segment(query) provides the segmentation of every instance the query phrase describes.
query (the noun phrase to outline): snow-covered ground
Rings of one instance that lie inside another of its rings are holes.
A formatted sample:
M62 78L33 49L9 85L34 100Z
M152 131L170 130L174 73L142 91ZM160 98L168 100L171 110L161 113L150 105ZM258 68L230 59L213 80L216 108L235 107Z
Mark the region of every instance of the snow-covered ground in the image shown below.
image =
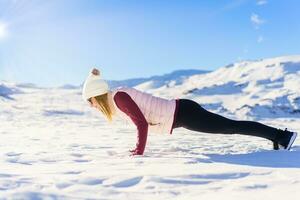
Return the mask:
M30 84L16 84L3 81L0 85L0 199L128 199L132 200L153 199L258 199L297 199L300 194L300 138L297 139L291 151L274 151L270 142L261 138L237 135L211 134L191 131L181 128L174 129L172 135L160 135L149 133L145 154L141 156L130 157L128 150L135 146L136 138L135 126L123 121L116 121L111 124L107 123L101 114L84 103L81 98L80 88L70 86L57 88L39 88ZM160 96L192 98L207 107L228 117L243 119L257 119L261 122L279 128L286 128L300 132L300 120L297 110L300 106L299 97L300 86L298 77L300 76L300 65L291 64L286 68L282 60L296 63L300 60L298 56L273 59L245 64L234 64L212 72L187 77L178 79L166 80L166 86L160 83L158 88L150 88L149 84L144 90ZM143 89L147 84L142 83L135 88ZM276 112L269 112L269 108L275 108Z

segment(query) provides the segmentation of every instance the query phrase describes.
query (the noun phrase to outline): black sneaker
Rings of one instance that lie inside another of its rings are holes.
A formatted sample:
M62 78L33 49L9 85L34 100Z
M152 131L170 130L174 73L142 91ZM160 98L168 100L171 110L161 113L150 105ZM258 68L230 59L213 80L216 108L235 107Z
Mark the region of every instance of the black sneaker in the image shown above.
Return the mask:
M297 136L297 133L295 132L288 131L286 128L283 132L282 129L278 134L276 141L273 141L273 149L276 150L281 150L279 149L286 150L290 150L291 147L295 140Z

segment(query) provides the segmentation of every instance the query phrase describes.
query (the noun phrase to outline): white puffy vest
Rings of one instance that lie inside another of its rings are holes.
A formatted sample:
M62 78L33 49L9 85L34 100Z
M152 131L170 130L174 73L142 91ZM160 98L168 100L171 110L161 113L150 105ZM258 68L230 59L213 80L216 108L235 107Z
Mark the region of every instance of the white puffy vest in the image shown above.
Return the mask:
M126 120L131 120L125 113L118 108L114 100L114 96L118 91L122 91L127 93L135 102L138 106L148 123L148 131L155 133L171 133L172 125L174 120L174 116L176 105L176 100L172 99L170 100L154 96L148 93L140 91L134 88L124 87L120 87L112 90L112 96L117 115L122 118Z

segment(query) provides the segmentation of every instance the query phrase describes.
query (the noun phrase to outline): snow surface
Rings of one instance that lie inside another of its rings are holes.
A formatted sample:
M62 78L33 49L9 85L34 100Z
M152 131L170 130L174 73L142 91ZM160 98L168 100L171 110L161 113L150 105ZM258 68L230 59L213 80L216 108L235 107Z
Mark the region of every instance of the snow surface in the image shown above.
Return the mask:
M82 101L80 88L67 85L57 88L40 88L30 84L15 84L2 81L0 85L0 118L1 122L0 135L0 199L128 199L132 200L153 199L263 199L297 199L300 194L300 140L298 137L291 151L274 151L270 142L264 139L250 136L213 134L190 131L183 128L174 129L173 134L160 135L149 133L145 154L141 156L130 157L128 150L135 146L136 138L135 126L123 121L115 121L111 124L107 123L100 112L92 109ZM290 56L254 61L247 61L233 64L205 74L173 77L166 85L154 88L148 87L147 91L166 98L176 97L193 99L209 109L228 117L242 119L256 119L268 125L300 132L300 120L298 111L300 106L299 96L300 56ZM139 83L135 88L142 88L143 83Z

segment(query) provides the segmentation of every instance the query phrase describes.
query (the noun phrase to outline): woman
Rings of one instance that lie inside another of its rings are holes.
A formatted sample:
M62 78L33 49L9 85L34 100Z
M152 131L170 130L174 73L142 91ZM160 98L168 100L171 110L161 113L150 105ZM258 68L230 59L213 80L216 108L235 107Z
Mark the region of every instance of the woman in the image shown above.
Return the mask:
M83 87L82 96L84 100L89 102L89 104L102 112L110 122L117 116L130 121L136 125L138 131L136 148L129 151L134 155L143 155L146 144L148 131L151 132L172 134L173 128L183 127L190 130L209 133L222 134L238 134L255 136L267 139L273 142L273 149L291 150L290 149L297 136L297 132L292 132L271 127L255 121L241 121L229 119L217 114L207 111L196 102L189 99L173 99L169 100L153 96L150 94L128 87L120 87L111 91L106 81L101 79L99 70L94 68L90 73L85 82Z

